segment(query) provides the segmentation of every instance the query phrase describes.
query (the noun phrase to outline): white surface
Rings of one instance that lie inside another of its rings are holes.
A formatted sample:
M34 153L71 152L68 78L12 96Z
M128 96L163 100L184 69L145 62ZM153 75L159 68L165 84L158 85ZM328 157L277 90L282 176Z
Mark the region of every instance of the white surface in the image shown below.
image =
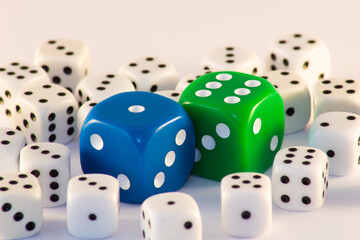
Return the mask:
M265 1L255 0L251 1L231 0L211 1L207 0L157 1L84 1L45 1L22 1L3 1L0 10L0 19L2 30L0 41L0 65L13 61L32 61L37 46L43 41L59 38L74 38L86 42L90 48L92 59L92 73L115 73L123 62L146 55L158 56L167 59L177 67L181 77L196 70L201 58L208 51L216 47L226 45L240 45L255 50L263 60L270 42L279 36L291 32L304 32L320 36L328 45L331 52L333 67L332 76L360 79L359 63L360 45L359 14L360 0L344 1L307 0L299 1L279 0ZM274 206L272 230L257 239L281 240L286 239L359 239L358 222L360 214L360 172L354 175L347 177L330 177L328 198L323 208L313 212L302 213L285 211ZM204 239L233 239L222 232L220 221L220 183L192 176L181 191L191 194L198 202L203 217ZM74 239L66 230L66 221L65 207L45 209L44 215L45 219L42 231L33 239ZM140 206L121 203L119 233L111 239L141 239L139 216ZM308 130L297 133L286 136L283 146L298 145L307 145ZM73 175L80 173L79 160L76 141L69 144L72 150Z

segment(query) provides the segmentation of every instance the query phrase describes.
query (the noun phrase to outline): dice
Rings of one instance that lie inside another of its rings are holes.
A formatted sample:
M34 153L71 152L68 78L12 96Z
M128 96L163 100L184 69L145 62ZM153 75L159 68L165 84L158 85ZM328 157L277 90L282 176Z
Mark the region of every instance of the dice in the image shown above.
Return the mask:
M200 77L184 90L179 101L191 118L194 125L196 138L196 156L193 171L195 175L219 181L225 176L231 173L244 171L255 172L264 172L272 165L275 154L280 149L284 133L284 106L280 95L268 81L262 78L238 72L213 72Z
M71 141L75 135L77 104L73 95L67 89L55 84L50 84L34 83L22 89L14 101L15 111L13 118L13 125L26 136L28 143L43 142L56 142L65 144Z
M19 171L19 157L21 149L26 145L26 139L24 135L19 131L11 128L5 127L0 127L0 173L15 172Z
M260 77L267 79L271 83L272 83L279 93L282 98L284 103L285 117L285 134L296 132L301 130L305 128L310 118L311 112L311 107L310 94L306 82L295 72L279 70L274 70L276 71L271 71Z
M72 178L69 183L67 197L67 227L69 232L74 236L80 238L106 238L115 234L118 230L119 208L119 185L116 179L110 176L102 174L86 174Z
M330 167L330 175L344 176L353 174L357 171L360 152L359 146L360 134L360 116L354 113L342 112L327 112L319 115L314 121L311 128L309 136L309 146L315 147L320 149L327 154Z
M272 223L272 208L271 185L270 179L265 175L257 173L245 172L240 173L236 173L225 176L221 181L221 213L222 229L228 234L237 237L254 237L259 236L268 231Z
M153 92L155 93L168 98L173 100L177 102L179 101L181 94L181 92L173 90L165 90L161 91Z
M196 71L188 74L180 79L175 88L175 91L183 92L185 88L189 85L195 80L201 76L208 73L211 73L211 71L207 70L199 70L201 71Z
M85 120L87 116L91 110L96 104L100 102L100 100L98 99L94 100L91 100L86 102L82 105L81 106L78 110L77 115L77 125L78 135L80 135L81 130L83 123Z
M169 193L163 193L150 197L144 201L141 207L141 231L142 239L167 240L171 239L174 240L202 240L202 224L200 211L196 202L190 195L179 192L171 192Z
M217 71L234 71L246 73L256 75L261 74L262 70L262 66L260 60L256 54L250 50L239 46L225 46L227 47L222 47L214 49L207 54L203 59L200 64L200 68L204 70L209 70L214 72Z
M55 207L60 206L66 203L67 186L70 179L70 151L67 146L57 143L37 143L28 145L21 150L20 159L20 171L30 173L35 176L38 180L42 189L42 198L44 207Z
M129 78L133 83L136 90L141 91L148 91L153 92L163 90L173 90L179 80L178 73L176 69L172 64L165 60L160 58L150 57L143 57L124 63L120 68L118 72L120 74L122 74Z
M121 187L120 192L120 201L131 203L141 203L150 196L163 192L176 191L185 184L193 167L195 151L195 139L193 125L188 115L178 103L165 97L150 92L125 92L113 96L97 104L90 112L84 122L80 136L80 155L81 165L84 173L99 173L108 174L117 178Z
M18 172L13 172L11 173L5 173L0 175L0 205L1 209L0 220L0 239L19 239L33 236L41 230L43 218L43 212L41 200L41 188L36 178L30 174Z
M76 88L75 92L75 96L80 106L85 102L90 100L97 99L104 99L121 92L131 91L135 91L134 85L132 83L128 78L123 75L113 74L97 74L86 77L80 81Z
M12 123L11 118L13 111L13 102L16 95L20 90L28 84L35 82L49 83L50 82L49 78L44 70L40 67L34 65L30 63L22 62L13 62L1 67L0 68L0 122L10 124Z
M71 92L73 92L79 81L83 78L88 75L90 64L90 55L88 47L83 43L77 40L71 39L55 39L49 41L43 42L36 51L34 58L35 65L41 66L48 74L52 82L60 85L66 88Z
M312 89L312 85L319 80L329 77L331 68L331 60L329 51L325 43L319 38L305 34L295 33L297 34L289 34L282 36L270 46L269 53L265 62L265 67L267 71L274 70L289 70L297 72L307 83L311 90Z
M360 103L357 101L360 97L360 82L355 80L344 78L331 78L316 82L314 86L313 102L314 106L314 117L326 112L336 111L351 112L356 114L360 114Z
M310 147L298 146L294 146L292 147L284 148L278 152L275 158L272 171L272 190L273 200L276 205L286 210L301 211L311 211L319 208L324 204L328 188L329 170L329 166L327 157L325 153L318 149Z

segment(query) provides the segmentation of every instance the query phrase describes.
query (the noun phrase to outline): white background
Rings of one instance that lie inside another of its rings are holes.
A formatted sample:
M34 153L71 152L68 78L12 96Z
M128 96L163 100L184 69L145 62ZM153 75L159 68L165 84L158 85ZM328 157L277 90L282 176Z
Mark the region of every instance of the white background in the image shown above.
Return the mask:
M39 1L10 1L0 0L0 65L15 61L32 61L36 47L43 41L59 38L73 38L81 40L88 44L92 57L92 73L114 73L124 61L143 56L158 56L167 59L177 67L181 76L196 70L201 57L208 51L215 47L229 45L239 45L253 49L263 60L270 43L283 34L296 32L314 34L321 37L328 45L332 56L332 76L360 79L359 57L360 53L360 1L356 0L331 1L319 0L292 1L288 0L248 0L196 1L192 0L172 1L161 0L153 1L125 0L117 1L51 1L47 0ZM331 177L328 198L323 208L312 212L292 212L273 207L273 226L268 233L256 239L359 239L358 223L360 214L360 179L359 174L347 177ZM204 239L233 239L223 233L221 229L219 183L193 176L181 190L192 195L198 202L202 214ZM65 207L45 209L43 230L33 239L74 239L66 230L66 214ZM121 203L120 212L119 232L112 239L141 239L139 219L139 206ZM294 145L307 145L308 130L286 136L283 147ZM80 172L77 141L68 144L72 148L73 176Z

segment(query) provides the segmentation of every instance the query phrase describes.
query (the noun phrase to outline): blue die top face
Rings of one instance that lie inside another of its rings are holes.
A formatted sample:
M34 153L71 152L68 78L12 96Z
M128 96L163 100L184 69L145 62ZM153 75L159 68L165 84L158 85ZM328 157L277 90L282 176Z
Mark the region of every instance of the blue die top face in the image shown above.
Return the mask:
M195 141L193 125L185 110L177 102L159 95L147 92L127 92L118 94L99 103L93 108L84 122L80 138L80 155L82 168L85 173L105 173L118 178L121 188L120 198L122 202L140 203L148 197L158 193L178 190L185 183L189 176L193 166L195 151Z

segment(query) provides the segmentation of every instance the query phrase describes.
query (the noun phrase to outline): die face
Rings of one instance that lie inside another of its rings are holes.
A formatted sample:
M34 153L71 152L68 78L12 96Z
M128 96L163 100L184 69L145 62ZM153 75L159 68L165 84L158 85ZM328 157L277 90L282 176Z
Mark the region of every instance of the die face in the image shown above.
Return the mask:
M56 143L37 143L28 145L21 150L20 165L20 171L31 173L37 178L42 188L43 206L46 207L55 207L63 205L66 201L67 185L70 179L70 149L64 145Z
M191 84L182 94L179 102L188 113L194 123L197 153L193 170L194 174L219 181L228 174L241 171L265 171L272 163L273 157L281 145L284 128L284 116L283 103L280 96L269 82L259 77L235 72L218 72L204 75ZM228 159L220 163L217 159ZM265 149L260 152L256 149ZM203 119L208 119L205 123ZM250 142L254 144L244 144ZM222 150L229 149L229 151Z
M1 211L0 220L2 223L0 227L0 239L14 239L30 237L34 235L40 231L42 224L42 219L41 190L39 183L34 176L25 173L17 172L1 174L0 179L0 201Z
M305 81L311 86L317 81L329 77L330 73L331 63L329 51L326 45L321 39L305 34L300 34L292 34L284 35L272 44L265 64L267 70L291 70L295 71L302 76Z
M17 129L22 131L29 143L38 142L56 142L65 144L73 139L75 132L77 106L75 98L73 96L69 91L62 87L54 84L31 84L20 92L14 103L16 114L13 118L13 123Z
M319 81L314 85L314 95L313 99L314 105L314 115L317 116L320 114L327 112L336 111L350 112L360 114L360 105L357 100L360 98L360 82L351 79L343 78L332 78Z
M24 87L28 84L35 82L41 82L45 83L49 82L49 78L46 73L43 69L30 63L20 62L13 62L4 66L0 67L0 116L1 122L11 122L11 117L13 113L13 100L18 92Z
M84 175L76 176L70 180L68 188L67 211L67 227L69 232L76 237L85 238L104 238L112 236L117 232L118 228L119 202L119 185L115 178L102 174L86 174Z
M81 80L77 86L75 92L75 96L78 102L80 107L82 103L90 100L97 99L104 99L109 97L118 93L130 91L135 91L134 85L132 83L128 78L123 75L113 74L99 74L95 75L89 76Z
M41 66L49 75L50 78L53 83L59 84L72 92L75 88L78 82L87 75L90 64L90 55L88 47L83 43L79 41L71 39L55 39L57 40L52 40L42 43L38 48L35 54L34 61L35 65Z
M257 173L252 173L244 172L242 173L235 173L224 177L221 182L221 198L222 220L222 225L225 232L233 236L242 237L253 237L258 236L266 232L271 225L272 219L272 208L271 185L270 179L265 175Z
M203 59L199 67L204 70L217 71L234 71L257 75L261 73L262 71L261 61L255 53L245 48L238 46L228 46L217 48L208 53Z
M102 100L96 99L94 99L86 102L79 107L77 114L77 125L78 135L80 135L81 130L83 123L85 120L87 116L91 110L95 105L101 101Z
M320 149L298 146L282 149L276 156L274 162L272 174L272 178L273 200L276 205L287 210L302 211L311 211L321 207L325 200L328 186L329 166L326 154L319 150Z
M122 74L129 78L133 83L136 90L141 91L148 91L153 92L163 90L170 90L174 89L179 79L177 71L175 67L170 63L160 58L150 57L145 57L141 58L135 59L134 60L123 64L117 73Z
M202 239L202 225L200 212L196 202L192 197L186 194L178 192L168 193L158 194L149 198L142 204L140 217L141 221L142 237L145 239L175 239L173 240L180 239Z
M0 173L15 172L19 171L19 157L21 149L26 145L26 138L21 132L14 129L5 127L1 127L0 130Z
M342 176L354 174L357 171L359 155L360 120L360 116L356 114L343 112L329 112L321 114L315 119L310 131L309 138L309 146L315 147L320 149L327 154L330 167L330 174Z
M173 100L177 102L179 101L181 94L182 93L174 90L165 90L161 91L153 92L155 93L168 98Z
M185 88L191 84L194 81L198 78L208 73L211 73L211 71L207 70L199 70L201 71L196 71L189 74L180 79L175 88L175 91L183 92Z
M262 77L266 79L271 83L272 83L282 98L284 103L285 117L285 134L292 133L304 129L308 122L310 117L311 111L311 104L309 91L307 85L303 79L299 75L294 72L280 70L276 70L266 73Z
M156 94L144 92L129 92L118 94L99 103L93 108L84 122L80 137L80 156L82 168L85 173L101 172L116 177L121 185L121 201L133 203L140 203L153 194L178 190L187 180L193 166L195 145L193 126L190 119L181 106L176 102ZM112 114L112 109L117 109L117 114ZM114 162L114 158L119 160ZM102 159L100 163L97 159Z

